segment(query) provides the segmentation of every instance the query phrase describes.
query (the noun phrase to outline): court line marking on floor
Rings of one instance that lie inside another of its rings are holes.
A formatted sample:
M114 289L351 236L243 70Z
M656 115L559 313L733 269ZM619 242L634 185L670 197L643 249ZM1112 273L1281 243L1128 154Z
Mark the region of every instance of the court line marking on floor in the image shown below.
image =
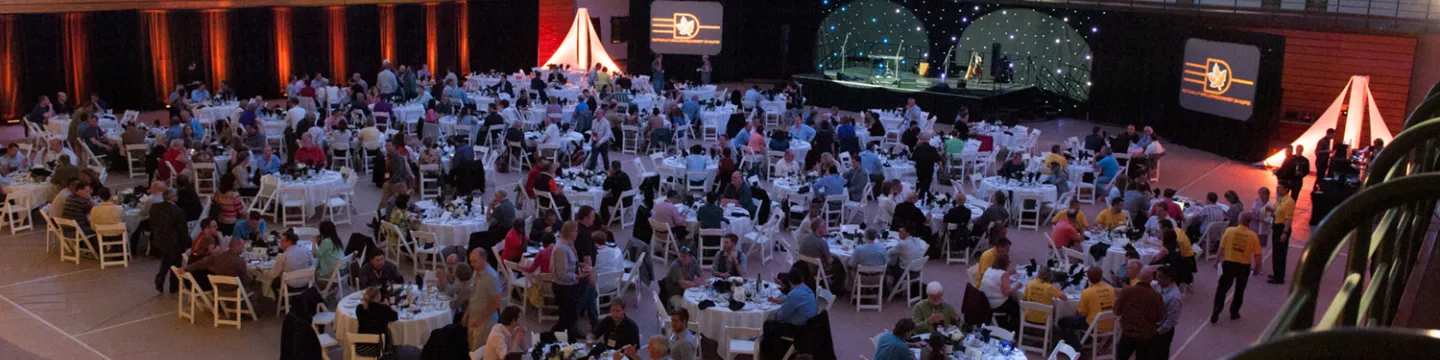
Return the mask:
M139 319L133 320L119 324L114 325L88 331L73 336L77 337L84 336L133 324L176 314L176 311L171 311L165 313L154 315Z
M1225 165L1229 163L1229 160L1227 159L1207 172L1203 175L1196 178L1186 185L1177 189L1177 192L1186 189L1217 171Z
M1205 317L1202 321L1201 325L1187 338L1185 342L1170 355L1172 359L1177 358L1199 334L1201 332L1210 325L1209 319ZM1226 299L1224 307L1229 307L1233 299L1233 291ZM1262 264L1268 262L1270 259L1270 252L1266 251L1264 256L1262 259Z
M0 289L42 281L55 279L61 277L81 273L97 270L96 268L88 268L60 274L46 276L0 286Z
M70 339L86 349L97 355L104 360L113 360L113 359L95 349L88 344L82 341L75 336L64 331L55 325L45 320L34 313L15 302L6 296L0 295L0 299L11 305L38 321L57 332L63 334Z

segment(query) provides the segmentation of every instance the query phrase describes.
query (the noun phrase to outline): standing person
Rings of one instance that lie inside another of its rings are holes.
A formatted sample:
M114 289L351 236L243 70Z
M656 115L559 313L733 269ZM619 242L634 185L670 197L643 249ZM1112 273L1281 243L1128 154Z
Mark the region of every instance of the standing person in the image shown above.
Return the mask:
M1291 149L1287 148L1286 157L1280 166L1274 172L1280 184L1284 184L1291 193L1292 200L1298 200L1299 190L1303 185L1304 178L1310 172L1310 163L1308 159L1303 156L1304 147L1300 145L1296 145ZM1286 194L1276 194L1277 198Z
M934 170L937 163L941 160L938 152L934 147L929 144L930 135L922 135L914 149L911 158L914 164L918 178L917 183L917 190L922 197L928 198L930 186L934 176ZM913 98L911 102L913 106Z
M1286 276L1288 244L1292 229L1290 225L1293 219L1295 202L1288 197L1278 196L1274 210L1274 217L1271 230L1272 268L1272 273L1267 283L1274 284L1283 284ZM1282 194L1288 190L1283 184L1276 187L1276 192Z
M1233 284L1236 290L1230 308L1230 320L1236 320L1240 318L1239 310L1243 304L1244 292L1250 275L1258 275L1263 264L1262 254L1257 235L1247 227L1254 214L1247 212L1241 215L1239 224L1225 230L1219 248L1222 253L1221 275L1214 300L1214 306L1210 320L1212 324L1218 322L1220 314L1224 307L1226 296Z
M1158 285L1155 290L1160 294L1165 307L1163 319L1159 323L1156 340L1153 346L1153 359L1168 360L1170 348L1174 338L1175 326L1178 322L1183 304L1183 300L1180 289L1176 284L1178 270L1184 272L1183 268L1178 269L1171 266L1162 266L1155 272Z
M190 247L185 212L174 202L179 198L176 189L164 189L164 202L152 204L149 213L151 228L152 245L159 253L161 259L159 269L155 277L155 285L157 292L162 292L167 278L169 279L169 293L176 293L179 289L179 279L170 275L170 267L181 265L182 254Z
M1326 177L1332 152L1334 148L1333 144L1335 129L1331 128L1326 130L1324 137L1317 142L1315 150L1315 164L1317 181L1315 183L1317 187L1321 179ZM1276 197L1283 197L1283 193L1278 193Z
M497 321L496 315L503 303L501 299L501 282L493 269L487 265L487 256L482 252L486 250L477 248L470 251L469 256L469 263L473 271L473 284L464 318L464 322L468 328L469 344L470 349L475 349L485 344L489 332Z
M561 227L561 240L555 243L551 259L551 272L553 276L553 291L559 306L560 312L558 322L552 327L551 331L567 331L572 338L583 338L583 334L576 325L579 314L580 306L579 302L584 285L579 282L590 276L591 269L582 267L575 247L575 243L579 230L579 223L574 221L568 221Z
M713 69L710 60L709 55L702 55L702 66L696 70L700 74L701 82L702 84L706 85L710 84L711 77L711 73Z
M405 192L404 187L412 176L408 164L407 156L398 151L398 148L402 146L394 142L386 142L386 149L387 153L386 166L389 176L384 184L381 200L378 208L384 208L389 202L393 196Z
M603 162L599 162L602 166L610 161L608 151L613 140L613 134L610 123L607 119L602 117L594 120L594 124L592 124L590 137L592 144L592 150L588 157L585 167L588 169L593 169L597 163L597 159L603 158Z
M1160 294L1149 285L1149 279L1144 279L1140 282L1126 287L1121 290L1115 304L1114 312L1119 318L1121 329L1121 335L1115 350L1117 359L1130 359L1132 354L1137 355L1137 359L1142 360L1152 359L1157 346L1157 330L1159 325L1165 317L1166 306Z
M660 94L664 88L664 81L663 58L663 54L657 54L651 64L652 76L651 74L654 91L656 94Z

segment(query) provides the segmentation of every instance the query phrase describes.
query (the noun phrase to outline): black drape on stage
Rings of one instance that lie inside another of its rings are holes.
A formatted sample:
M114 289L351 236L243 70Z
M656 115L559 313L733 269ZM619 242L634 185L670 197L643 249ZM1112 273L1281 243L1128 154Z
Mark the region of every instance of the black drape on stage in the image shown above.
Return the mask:
M275 29L273 11L268 8L244 8L233 10L229 35L231 47L229 53L231 59L230 66L230 84L240 98L246 98L258 95L268 98L283 97L283 87L276 75L276 47L273 41ZM292 64L292 73L295 68Z
M61 16L57 14L38 14L17 17L15 45L19 48L11 53L19 58L17 66L18 88L19 115L23 115L33 109L40 95L49 96L53 102L56 92L64 90L66 82L63 54L63 36L61 30Z
M724 6L724 17L721 53L711 56L713 70L712 82L732 82L750 78L787 78L793 74L813 71L815 32L824 15L823 4L817 1L780 2L765 0L726 0L718 2ZM627 73L649 74L653 54L650 49L649 35L651 31L648 19L651 8L649 1L630 1L630 39L628 47ZM700 55L665 55L664 66L666 78L699 82L699 74L695 71L702 63Z
M90 51L91 62L90 71L92 81L90 88L92 92L100 95L112 108L129 104L146 104L153 101L154 88L147 71L127 64L146 64L149 60L143 35L137 35L140 29L138 12L97 12L91 14ZM32 86L39 83L25 83Z
M332 83L337 81L348 85L350 76L357 73L368 82L372 82L379 70L381 62L380 33L378 25L379 20L378 7L374 5L363 5L347 7L346 46L346 68L348 73L345 79L332 79Z
M1091 120L1121 125L1152 126L1158 135L1167 141L1244 161L1259 161L1269 155L1269 141L1276 129L1280 114L1281 78L1285 40L1283 36L1180 25L1159 16L1140 14L1125 14L1122 22L1118 14L1108 22L1110 30L1096 37L1092 45L1096 55L1092 71L1093 86L1091 90ZM1249 120L1240 121L1185 109L1179 105L1179 98L1185 43L1190 38L1254 45L1260 49L1261 56L1252 116Z
M291 10L290 21L291 41L290 45L291 61L291 73L302 78L308 74L313 78L315 73L328 73L330 69L329 45L325 9L320 7L298 7Z

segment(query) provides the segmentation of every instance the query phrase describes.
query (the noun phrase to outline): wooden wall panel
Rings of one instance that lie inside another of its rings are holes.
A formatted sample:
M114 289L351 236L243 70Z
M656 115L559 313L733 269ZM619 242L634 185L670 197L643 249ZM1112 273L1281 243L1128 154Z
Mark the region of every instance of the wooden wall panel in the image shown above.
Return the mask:
M1393 133L1398 131L1404 120L1417 40L1411 37L1384 36L1273 29L1249 29L1255 31L1286 36L1285 62L1282 79L1282 111L1308 112L1318 117L1330 105L1352 75L1370 75L1371 92L1387 125ZM1301 134L1309 126L1283 122L1276 133L1276 141L1287 141Z

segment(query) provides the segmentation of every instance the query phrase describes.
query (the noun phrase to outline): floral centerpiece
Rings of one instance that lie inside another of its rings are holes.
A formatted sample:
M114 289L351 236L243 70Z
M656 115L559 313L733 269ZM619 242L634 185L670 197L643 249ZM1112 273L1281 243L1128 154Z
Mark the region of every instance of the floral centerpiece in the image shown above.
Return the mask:
M571 344L554 343L536 346L532 349L531 358L541 360L576 360L588 358L588 351L584 344Z

